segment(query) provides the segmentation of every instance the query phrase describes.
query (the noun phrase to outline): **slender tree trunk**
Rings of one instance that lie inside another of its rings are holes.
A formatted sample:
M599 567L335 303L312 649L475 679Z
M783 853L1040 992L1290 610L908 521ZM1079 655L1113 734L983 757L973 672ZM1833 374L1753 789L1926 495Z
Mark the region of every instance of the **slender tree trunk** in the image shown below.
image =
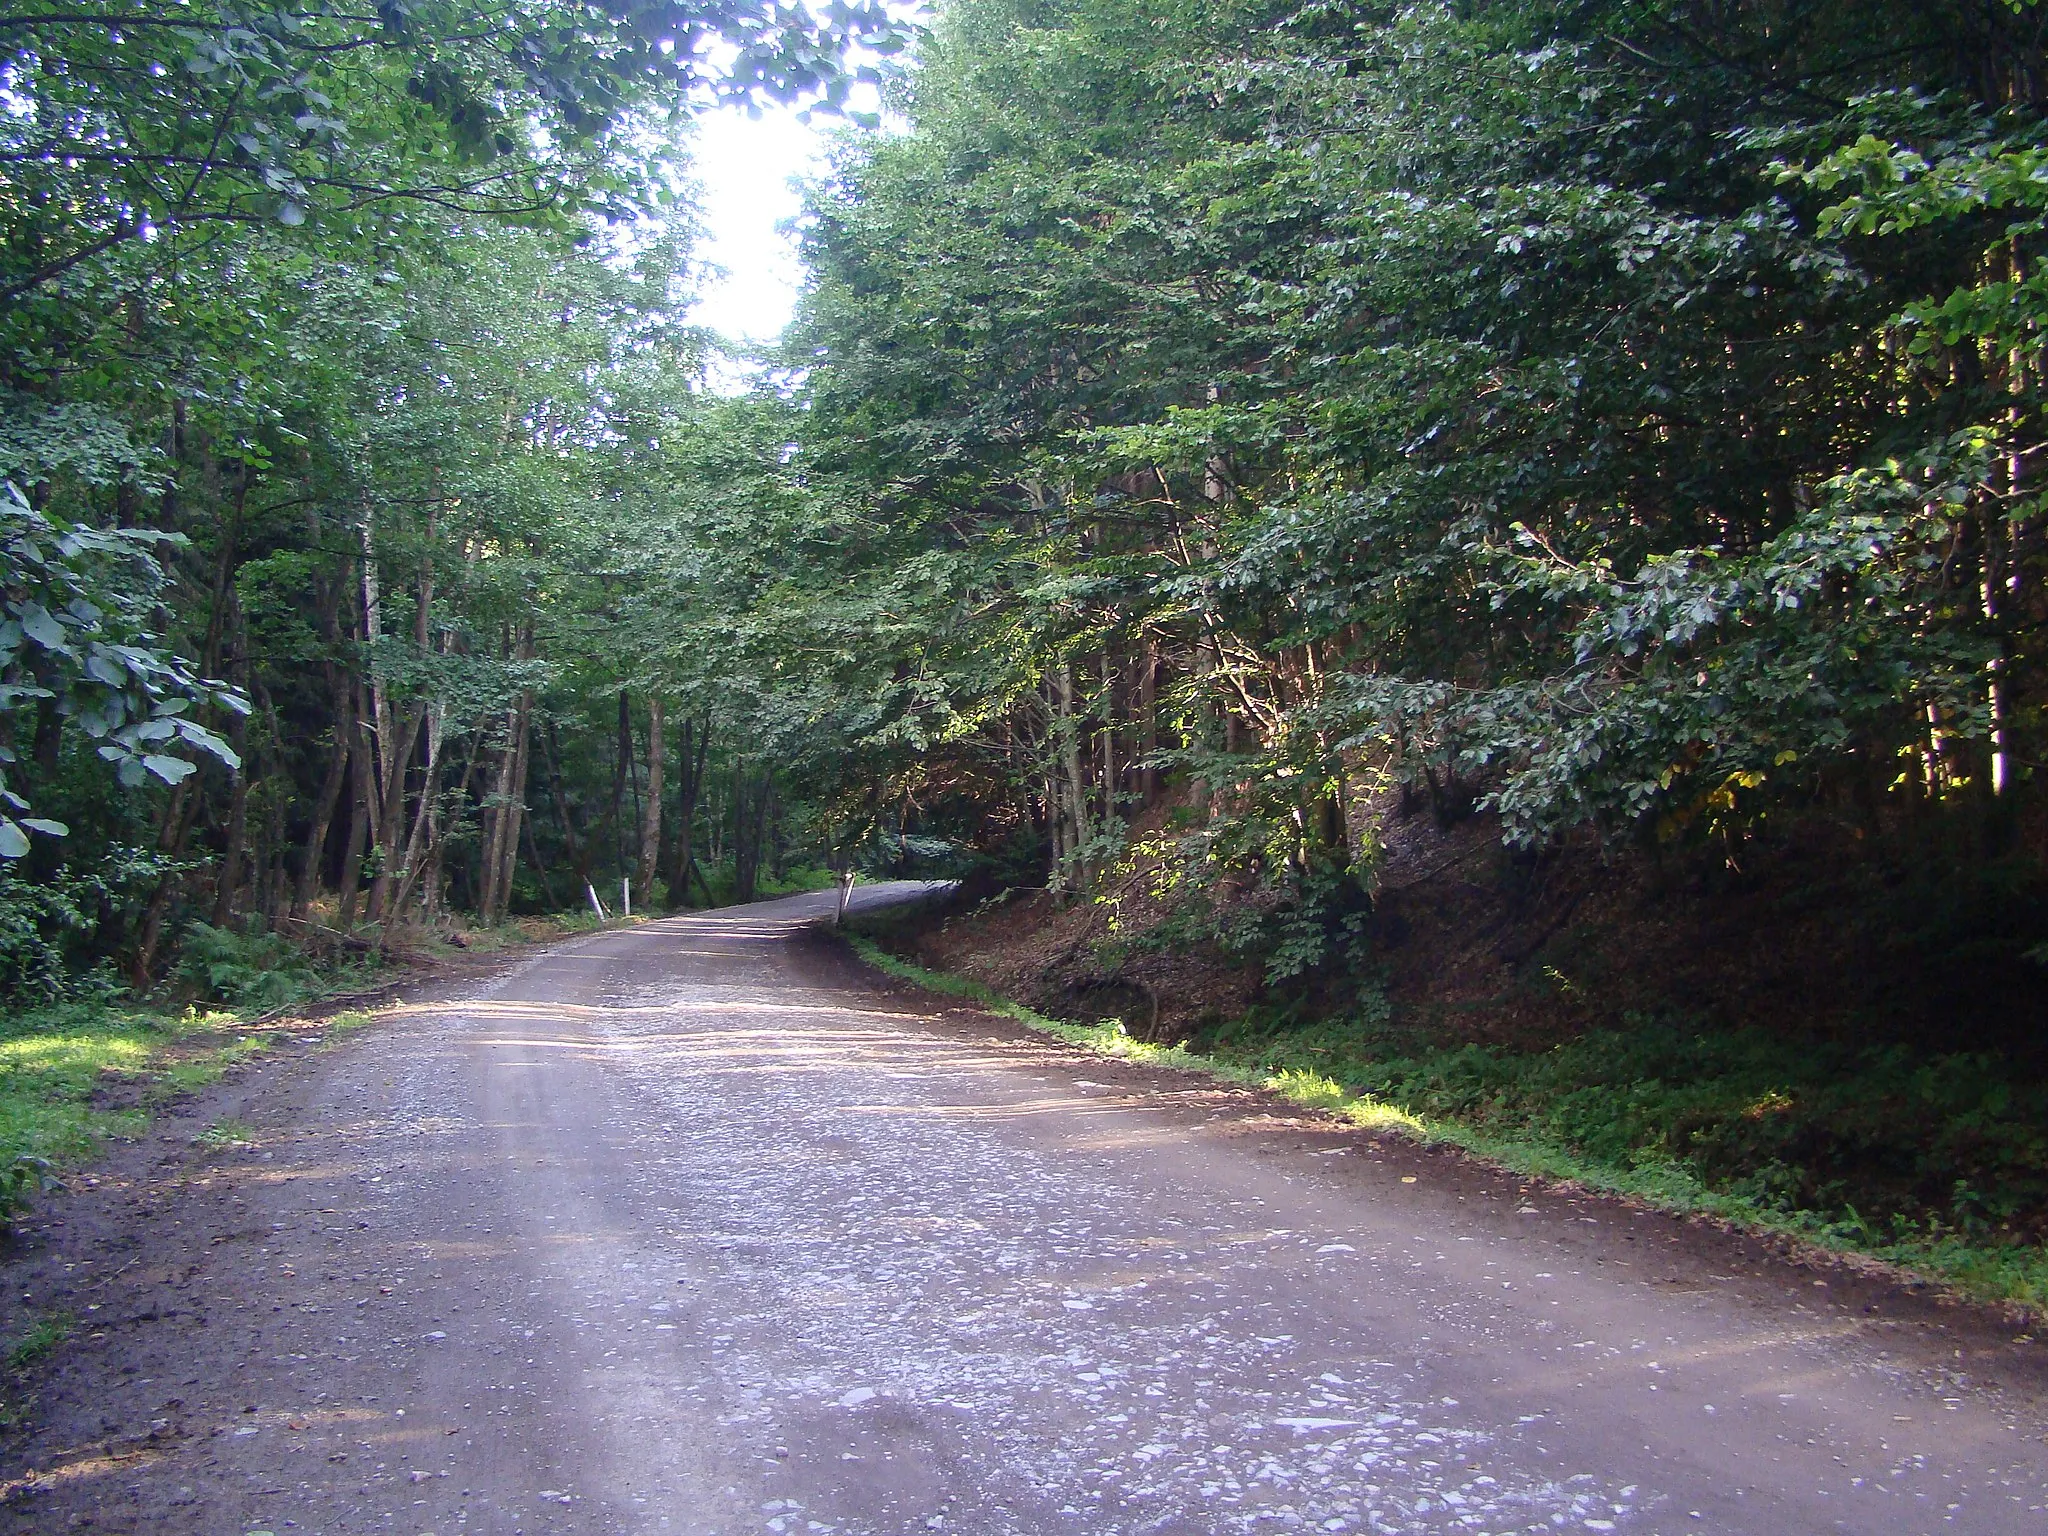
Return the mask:
M773 769L762 768L758 786L748 784L744 759L736 759L733 784L733 849L736 901L742 903L753 900L757 890L761 856L773 795Z
M139 925L136 950L130 979L139 991L153 984L155 962L164 924L177 888L177 877L173 876L159 880ZM174 858L184 853L194 819L198 795L193 783L199 775L193 774L173 789L159 833L158 850Z
M385 780L378 818L380 835L376 844L379 856L366 907L366 920L373 925L385 922L392 916L392 896L401 872L401 851L407 783L429 709L423 701L409 712L392 757L392 768Z
M380 728L380 749L387 749L383 802L379 813L381 857L369 897L368 920L374 924L395 920L401 886L409 889L413 879L412 866L427 820L426 810L435 793L441 743L441 710L438 702L423 698L416 703L395 745ZM426 546L418 571L413 641L416 652L423 657L429 652L435 591L433 550L439 527L439 507L431 506L426 520ZM407 779L423 733L427 736L427 762L411 831L401 855ZM378 684L380 710L386 721L391 713Z
M668 879L668 909L677 911L688 904L688 881L695 864L693 844L698 807L705 782L711 736L710 720L708 715L698 724L685 717L682 727L681 749L678 761L678 800Z
M526 855L532 865L540 885L544 903L549 910L555 909L556 901L548 870L541 856L532 831L532 819L524 816L521 820L521 828L524 835Z
M500 855L501 862L495 883L496 895L495 921L502 922L508 914L514 876L516 872L522 833L527 823L525 797L529 778L531 693L522 693L515 709L512 769L504 811L508 829ZM531 659L530 631L527 645L523 647L524 654Z
M351 764L351 805L338 893L338 925L344 932L353 927L361 891L361 873L367 850L376 834L376 776L371 745L365 738L365 722L359 715L354 719L349 748Z
M1080 746L1081 725L1074 711L1074 690L1071 664L1063 661L1055 672L1058 747L1062 781L1063 809L1068 821L1067 846L1070 855L1077 855L1088 841L1087 788L1081 761ZM1087 871L1078 861L1073 868L1073 883L1078 886L1087 884Z
M467 806L482 756L482 734L480 730L471 733L461 778L452 793L436 796L429 829L426 867L422 876L423 912L430 921L445 913L446 838L444 828L447 807L454 807L457 815Z
M444 735L442 713L438 703L426 706L429 719L427 730L427 754L421 787L405 848L395 876L389 916L395 922L408 906L424 872L425 855L430 845L428 839L436 824L440 800L439 783Z
M321 869L334 815L346 778L348 754L345 738L348 722L344 714L335 723L335 742L330 756L329 765L314 803L314 814L304 847L304 852L291 902L289 916L295 919L306 918L317 892Z
M480 887L477 898L478 921L487 927L496 921L499 885L504 873L503 849L511 820L506 813L510 798L512 770L515 751L512 740L515 712L508 709L505 719L505 734L493 754L495 760L484 809L485 834L480 859Z
M1117 814L1117 797L1120 773L1116 745L1116 722L1117 716L1115 678L1110 651L1105 649L1100 656L1101 676L1102 723L1097 736L1099 759L1098 765L1102 796L1102 819L1105 826L1114 822Z
M744 759L735 757L733 768L731 810L733 822L732 848L734 868L734 895L737 903L746 903L752 899L754 886L754 869L745 835L747 819L747 798Z
M591 857L588 844L580 841L576 833L560 766L560 752L555 722L549 717L542 738L545 749L551 797L556 807L571 865L574 884L579 888L591 883Z
M661 845L666 736L664 703L659 693L650 693L648 701L648 736L646 792L642 804L639 860L636 878L644 900L651 904Z
M262 871L257 910L261 913L266 930L275 932L282 928L289 914L291 882L288 864L285 794L290 781L280 762L263 801L264 814L259 865Z
M228 824L217 876L211 919L214 927L225 927L232 919L246 851L248 780L245 730L232 730L228 738L238 755L244 757L243 766L232 770Z
M1158 799L1159 775L1153 760L1159 749L1157 698L1157 677L1159 666L1159 648L1156 640L1148 637L1145 642L1140 666L1138 707L1141 719L1141 748L1146 764L1140 771L1140 790L1144 806L1148 808Z
M214 927L226 927L234 916L247 856L247 822L251 754L247 716L236 712L228 720L225 735L239 762L231 772L229 815L216 884L212 918ZM229 611L224 634L228 675L246 690L248 686L247 633L236 591L231 580L224 595Z
M614 739L614 768L610 810L610 822L607 839L619 870L630 869L632 861L627 852L626 796L634 750L628 693L622 688L618 697L617 723Z
M360 533L362 553L361 588L362 634L366 650L370 651L368 676L369 704L366 717L374 736L380 785L388 784L394 772L391 712L374 653L382 638L380 573L374 549L373 515L367 492L364 497ZM382 841L377 836L381 828L372 828L372 841ZM381 806L381 791L371 803Z

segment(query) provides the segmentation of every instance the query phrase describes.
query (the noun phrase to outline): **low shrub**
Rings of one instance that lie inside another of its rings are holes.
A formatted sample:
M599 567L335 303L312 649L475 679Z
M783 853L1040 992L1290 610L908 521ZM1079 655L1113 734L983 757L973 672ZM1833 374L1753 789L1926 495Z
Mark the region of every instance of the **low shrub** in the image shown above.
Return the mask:
M1555 1144L1588 1161L1621 1170L1673 1169L1701 1185L1774 1210L1807 1212L1875 1239L1944 1230L1992 1241L2048 1239L2048 1085L2016 1082L2003 1059L1984 1053L1929 1054L1898 1044L1864 1047L1741 1029L1711 1029L1668 1020L1636 1020L1536 1052L1431 1040L1421 1029L1355 1018L1303 1023L1270 1009L1207 1032L1198 1048L1270 1071L1309 1070L1426 1119L1453 1121L1489 1137Z
M311 957L280 935L253 927L240 932L195 921L187 927L180 954L178 975L205 1000L258 1011L287 1006L318 994L325 984Z

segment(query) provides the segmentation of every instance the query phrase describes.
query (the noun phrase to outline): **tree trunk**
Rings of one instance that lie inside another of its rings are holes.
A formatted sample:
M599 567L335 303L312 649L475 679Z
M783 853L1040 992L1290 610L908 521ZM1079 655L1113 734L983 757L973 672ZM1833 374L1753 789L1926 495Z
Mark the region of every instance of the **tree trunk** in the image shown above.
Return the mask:
M400 840L403 833L407 781L429 708L423 701L410 712L392 753L378 812L379 834L376 844L379 856L366 907L366 921L372 924L384 923L391 915L391 900L400 872Z
M379 830L382 854L370 894L367 917L373 925L395 919L401 887L409 888L414 878L411 866L424 833L428 807L435 793L441 742L441 710L438 702L422 698L414 707L395 745L388 738L389 708L377 684L380 719L379 747L384 754L385 778ZM430 649L435 586L432 552L439 525L439 507L430 505L426 525L426 552L422 554L417 580L413 645L423 658ZM423 732L427 735L427 765L412 826L402 857L400 843L408 775ZM371 593L366 592L366 614L372 611ZM374 563L366 560L366 573L374 572ZM364 529L366 541L370 529L366 518Z
M1073 885L1086 885L1087 873L1077 856L1088 841L1087 785L1081 761L1080 746L1081 724L1074 712L1074 690L1071 664L1063 661L1055 672L1057 745L1059 756L1063 812L1067 819L1066 843L1070 857L1074 857Z
M366 853L375 835L376 809L376 778L371 746L365 738L366 721L357 713L352 720L349 747L351 766L351 806L338 893L338 927L346 933L354 924L360 892L361 872Z
M177 888L176 876L159 880L139 926L131 980L138 991L153 984L156 954L165 920ZM193 774L173 789L159 833L158 850L175 858L183 854L194 818L194 807L198 797L194 781L199 775Z
M658 693L651 693L648 702L647 784L642 806L639 861L636 877L643 901L650 903L659 860L661 842L665 757L665 712L663 700Z
M677 811L668 870L668 910L678 910L687 905L689 876L695 865L693 842L697 811L704 784L711 736L709 716L699 723L684 719L677 767L678 787Z
M480 886L476 902L479 923L487 927L494 923L498 904L498 890L504 868L503 848L510 821L506 813L510 798L512 769L515 750L512 739L515 712L508 710L505 720L505 736L496 746L495 762L484 805L484 836L480 859Z
M762 769L758 787L748 785L744 760L735 760L733 787L733 828L734 892L736 903L752 902L756 894L761 855L773 793L772 769Z
M313 820L304 845L304 854L292 898L289 916L295 919L305 919L317 894L319 878L334 815L346 777L348 754L345 738L348 722L345 714L336 720L335 741L327 771L315 800Z
M1099 757L1098 769L1102 796L1102 822L1106 826L1114 822L1117 814L1117 796L1120 774L1116 744L1115 724L1117 716L1114 669L1110 652L1105 649L1100 656L1102 721L1097 737Z
M389 916L395 922L408 905L420 882L429 838L438 823L439 783L444 735L442 713L438 704L428 705L427 754L423 777L410 832L394 880Z
M1140 791L1144 806L1148 808L1157 800L1159 789L1159 774L1153 760L1159 749L1157 698L1157 676L1159 665L1159 651L1156 639L1148 638L1145 642L1140 666L1138 707L1141 719L1141 748L1146 764L1140 771Z
M754 888L754 864L745 834L747 822L747 793L744 758L734 758L731 807L733 822L732 846L734 869L734 900L742 904L752 900Z
M548 910L555 909L556 901L548 870L540 855L532 830L532 821L530 817L521 817L521 830L524 836L526 855L532 865L540 886L544 903Z
M589 846L578 839L571 814L560 766L560 754L555 722L549 717L542 738L545 749L551 797L556 807L571 865L574 885L579 889L592 883Z
M233 917L235 897L241 882L241 869L246 852L248 781L246 758L243 765L232 771L229 816L222 857L219 864L211 920L214 927L225 927ZM233 731L228 738L240 757L246 745L245 731Z
M495 882L496 903L492 921L502 922L508 914L513 880L517 866L522 833L527 823L525 797L529 776L531 729L531 693L522 692L514 711L512 768L507 797L502 811L508 828L500 853L500 864ZM530 630L521 651L528 660L531 656Z
M609 842L619 871L630 868L632 862L627 853L626 795L634 752L628 692L622 688L618 697L618 710L614 746L614 770L610 811Z

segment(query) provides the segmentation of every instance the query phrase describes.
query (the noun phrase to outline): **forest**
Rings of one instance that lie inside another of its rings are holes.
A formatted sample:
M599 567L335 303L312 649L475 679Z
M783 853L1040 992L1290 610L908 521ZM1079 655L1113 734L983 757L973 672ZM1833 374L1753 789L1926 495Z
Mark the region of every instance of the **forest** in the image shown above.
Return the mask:
M1598 1077L1607 1108L1554 1136L1624 1167L1674 1161L1749 1198L1897 1233L2036 1243L2048 1230L2048 819L2043 806L2043 320L2048 317L2048 13L2034 0L951 1L914 20L882 6L478 0L379 5L12 1L0 19L0 985L24 1020L55 1003L224 996L219 977L327 964L546 912L718 905L844 870L949 874L1062 953L1033 971L1047 997L1277 1064L1333 1049L1374 1092L1518 1131ZM882 82L882 120L847 117L799 228L809 281L796 322L745 393L710 388L687 122L715 100L844 102L860 73ZM1176 1009L1189 964L1240 978L1236 1015Z

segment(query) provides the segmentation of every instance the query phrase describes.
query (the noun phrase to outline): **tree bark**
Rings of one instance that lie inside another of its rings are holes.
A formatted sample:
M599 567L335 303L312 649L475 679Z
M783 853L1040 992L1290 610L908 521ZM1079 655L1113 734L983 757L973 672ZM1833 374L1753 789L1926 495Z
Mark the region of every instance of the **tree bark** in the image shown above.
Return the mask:
M1159 775L1153 760L1159 749L1157 697L1157 677L1159 666L1159 649L1156 639L1147 637L1140 664L1138 709L1141 717L1141 748L1146 764L1140 771L1140 791L1144 806L1148 808L1158 799Z
M608 838L618 869L622 871L632 866L627 851L626 795L634 753L629 698L623 687L618 696L617 724L614 741L614 766Z
M695 866L693 843L697 810L704 784L711 736L710 720L707 715L701 722L683 721L677 770L678 786L677 810L668 868L668 910L679 910L688 904L688 879ZM700 869L696 876L703 881ZM708 884L705 888L708 905Z
M509 802L515 749L513 743L514 711L508 710L505 717L505 736L496 746L494 767L486 795L484 814L485 833L480 860L480 888L476 899L479 922L487 927L494 922L498 906L498 890L504 868L503 849L510 821L506 813Z
M500 853L500 866L495 883L496 897L494 921L502 922L508 914L513 878L516 872L522 833L527 823L525 797L529 777L532 697L523 691L515 707L512 769L507 797L503 809L508 830ZM522 643L522 655L531 658L531 631Z
M411 710L390 759L391 766L384 781L378 814L379 834L376 844L379 857L365 912L367 923L376 924L386 921L391 914L391 900L400 871L400 840L403 828L407 781L429 708L424 701Z
M376 777L371 745L365 738L366 721L353 710L348 748L351 766L351 804L338 893L338 927L346 933L353 925L361 892L361 873L366 851L375 835Z
M1055 671L1057 744L1061 773L1062 808L1068 822L1066 842L1069 855L1077 860L1073 869L1073 883L1077 886L1086 884L1087 872L1077 857L1088 841L1087 781L1084 776L1080 751L1081 724L1074 711L1074 689L1071 663L1062 662Z
M398 888L411 883L411 863L425 829L427 807L433 798L441 743L441 711L438 702L423 697L415 705L395 745L388 738L389 706L378 683L377 702L381 717L379 739L385 770L379 832L380 859L370 893L367 916L372 925L395 918ZM416 650L423 658L429 650L435 589L432 549L438 532L438 507L430 507L426 525L426 552L422 554L418 575L413 641ZM427 763L411 831L403 857L400 850L407 780L423 731L427 736ZM374 564L366 562L366 573L374 572ZM364 524L366 541L370 525Z
M639 859L636 879L644 901L650 902L658 865L661 842L665 759L665 707L659 693L650 693L648 703L647 783L642 806Z
M757 888L761 854L773 793L772 769L762 768L758 787L748 785L744 759L736 759L733 786L733 816L734 895L737 903L753 901Z
M548 718L542 738L545 748L551 797L556 807L571 865L574 885L579 888L592 883L590 846L577 838L560 766L560 754L554 719Z
M334 727L335 740L327 771L315 800L313 820L304 845L304 853L291 902L289 916L295 919L305 919L317 892L320 872L334 816L346 778L348 755L345 734L349 727L345 697Z
M419 884L430 835L436 826L444 733L441 710L437 703L425 706L429 717L426 761L411 828L404 851L394 875L389 917L395 921L408 905Z

